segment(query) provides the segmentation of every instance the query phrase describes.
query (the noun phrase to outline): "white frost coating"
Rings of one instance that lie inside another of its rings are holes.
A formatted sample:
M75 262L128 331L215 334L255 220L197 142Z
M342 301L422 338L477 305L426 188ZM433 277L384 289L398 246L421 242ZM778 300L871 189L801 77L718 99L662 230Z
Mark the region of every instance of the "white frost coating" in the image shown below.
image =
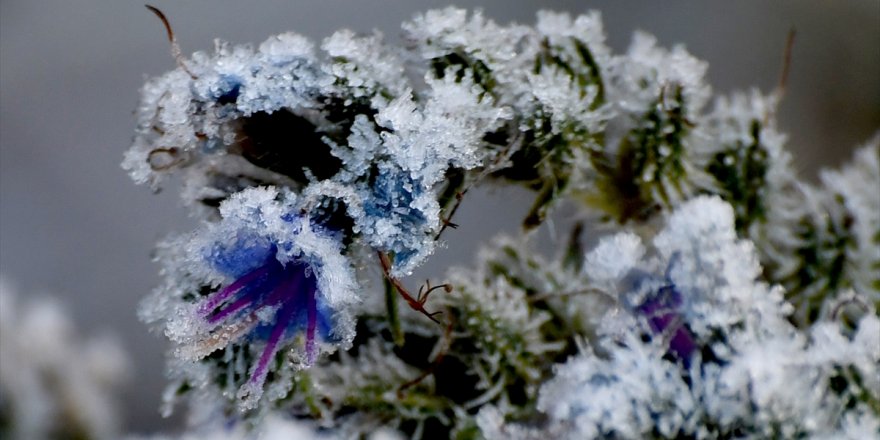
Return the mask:
M616 288L618 283L627 273L631 268L635 267L645 254L646 250L637 235L630 233L626 233L602 238L596 248L587 254L585 258L584 269L587 275L598 283Z
M408 93L391 102L377 116L378 125L394 131L381 134L385 147L395 163L428 188L441 180L446 169L452 166L469 169L481 164L483 159L478 151L484 133L498 127L503 119L511 117L508 111L494 107L491 98L481 96L469 76L457 83L449 77L439 80L425 78L432 91L423 111Z
M700 197L683 205L668 218L666 229L654 239L654 245L668 261L677 255L681 258L681 264L672 268L671 275L674 282L680 276L683 284L675 283L681 287L700 289L707 292L712 287L725 284L737 289L745 285L751 285L758 275L761 268L750 242L738 241L735 233L733 211L729 204L716 197L710 198Z
M324 414L341 409L346 403L345 395L355 399L362 397L351 393L364 390L384 406L391 406L400 417L412 416L411 410L402 402L394 390L376 386L385 383L405 383L419 376L421 371L393 356L389 356L393 347L388 341L371 340L359 347L357 358L349 352L341 353L339 361L309 371L309 379L312 386L322 394L342 397L338 399L315 402ZM391 421L380 421L355 417L338 427L341 434L347 431L360 432L384 431L381 426ZM429 385L434 381L429 376L424 382ZM348 438L355 434L349 434Z
M852 219L852 246L847 249L847 261L851 262L851 266L844 269L849 272L856 291L868 297L875 304L880 304L880 240L880 191L876 188L880 187L880 132L857 151L852 161L838 171L824 171L819 175L824 187L825 203L832 212L848 211L842 217ZM845 194L845 205L841 207L836 199Z
M776 131L773 116L776 112L779 102L779 95L765 95L755 88L745 92L735 93L729 96L719 96L715 102L711 111L705 115L702 125L711 133L710 137L715 143L715 148L731 147L739 143L743 145L749 145L754 142L752 130L753 123L757 122L762 125L760 135L762 145L772 157L777 163L784 163L783 158L778 155L789 154L782 148L785 141L785 135Z
M453 7L449 7L441 10L430 10L423 14L417 14L412 21L404 23L402 27L407 38L420 43L431 42L420 46L422 56L428 59L446 55L450 49L459 48L466 52L475 54L484 62L494 68L500 64L512 60L517 56L516 43L529 32L527 27L514 25L502 28L491 20L485 19L481 11L472 12L470 19L466 10Z
M178 435L127 436L124 440L282 440L343 440L349 438L344 432L323 429L315 423L293 418L281 412L270 412L256 426L250 427L243 423L238 423L233 426L221 418L216 417L196 427L190 429ZM402 436L395 431L379 428L364 438L368 440L404 440Z
M666 226L653 241L659 256L669 264L667 283L683 296L681 305L670 309L681 318L698 345L705 346L702 354L692 353L690 368L662 358L668 340L654 337L647 343L635 336L639 331L653 333L641 320L638 309L631 311L637 319L613 314L605 315L606 325L597 343L601 356L588 350L557 369L556 377L542 387L538 408L552 418L547 430L558 430L560 438L592 438L611 434L623 438L641 438L655 431L667 438L685 434L708 439L737 428L761 437L805 435L818 438L855 438L856 433L877 433L878 417L861 403L843 418L838 415L846 401L827 389L838 368L853 368L862 379L861 389L876 398L880 395L880 321L873 312L862 317L854 334L848 334L839 324L830 322L815 325L809 335L802 334L785 319L792 309L781 300L780 292L756 280L759 271L752 246L735 238L731 208L717 198L699 198L684 204L668 218ZM600 281L617 279L629 270L649 272L656 269L653 261L639 261L644 252L636 236L624 233L602 241L586 258L585 269ZM485 414L481 426L489 432L527 432L514 424L492 425ZM705 430L709 419L715 430ZM691 385L681 379L689 374ZM538 438L524 434L515 438Z
M572 78L561 69L553 65L542 69L541 74L528 74L528 84L536 101L550 116L553 134L560 134L567 128L566 123L574 120L590 132L598 132L609 115L605 112L598 112L591 109L591 105L598 96L598 87L594 85L589 86L584 94L578 90L577 80Z
M316 277L318 313L329 319L330 340L316 340L316 352L330 352L349 345L354 336L354 320L350 307L359 302L358 287L350 260L341 254L341 244L335 233L313 224L294 209L297 197L288 191L258 186L236 193L220 206L220 222L206 223L202 229L181 239L182 252L163 253L166 275L174 275L173 281L158 290L141 305L140 315L147 321L162 324L165 335L176 343L175 354L181 361L169 369L171 376L197 387L207 386L211 369L199 361L212 353L224 350L232 357L223 361L242 378L246 379L256 371L254 360L261 356L263 344L251 344L246 350L250 352L250 360L246 360L241 350L233 357L229 347L247 342L259 325L274 326L279 304L261 304L261 297L252 297L254 310L245 316L233 316L228 320L211 324L198 314L201 303L185 297L208 286L227 287L243 274L260 267L266 257L275 259L282 265L306 264L305 277ZM306 343L296 340L283 339L278 349L289 359L278 369L272 368L276 380L264 385L261 381L247 381L237 393L247 392L248 399L241 404L253 405L264 395L269 402L281 399L290 392L293 372L308 362L298 349ZM229 379L226 387L235 389L239 385ZM276 250L275 255L265 255L270 246Z
M543 35L549 38L551 44L566 44L565 39L575 37L588 43L595 55L602 57L609 57L610 51L605 44L605 35L600 12L595 10L579 15L572 20L570 14L544 10L538 12L535 28Z
M267 57L267 59L273 63L279 64L291 62L300 59L309 59L315 57L314 48L314 44L306 37L290 32L270 37L259 46L259 51Z
M488 153L480 150L483 136L511 117L509 110L498 106L470 79L428 79L423 102L408 91L402 60L378 35L358 37L349 31L340 31L324 41L322 47L329 59L322 64L309 41L295 34L284 34L270 38L257 49L218 42L214 55L198 53L187 64L197 78L193 79L179 69L148 84L143 93L138 135L123 164L137 182L148 182L156 188L171 171L183 173L183 195L188 203L222 200L237 191L258 184L272 184L314 194L321 193L307 187L319 183L310 168L304 170L307 182L283 174L285 164L259 163L277 153L259 148L328 149L343 165L329 173L348 197L346 203L364 206L368 200L378 198L373 209L346 211L365 242L381 251L398 255L394 262L394 274L406 274L432 253L441 215L435 192L449 168L471 169L483 165ZM272 123L267 115L281 113L308 121L325 145L297 144L299 133L291 133L292 144L276 147L274 138L251 142L249 118L259 116L260 125ZM375 113L353 115L350 127L340 127L332 111L351 106ZM372 187L376 171L393 174L383 188ZM300 198L303 209L324 204L329 194L319 194L325 199ZM336 136L348 130L347 139ZM359 194L360 202L350 195Z
M324 67L333 75L346 82L345 86L351 89L353 98L369 98L378 91L398 95L402 94L406 86L404 65L400 57L384 44L382 34L375 30L372 35L360 37L350 30L340 30L324 40L321 47L331 59L340 61Z
M343 438L332 433L320 432L317 426L311 423L294 419L279 413L270 413L255 427L250 428L241 422L231 427L226 421L216 417L199 426L192 428L178 435L128 436L125 440L249 440L258 438L262 440L337 440Z
M0 277L0 358L4 364L0 371L0 392L2 396L2 415L5 422L4 431L13 440L48 438L55 432L78 432L98 440L118 439L120 419L113 393L129 369L128 358L116 339L108 335L83 341L78 339L73 325L62 306L52 298L31 298L21 305L22 297L12 288L7 279Z
M676 87L681 86L685 103L686 117L696 117L711 95L711 89L703 80L709 64L690 55L683 46L678 45L669 50L658 47L656 37L638 31L634 36L626 56L617 58L613 64L610 94L613 102L617 102L621 109L627 113L642 113L653 102L662 97L670 99Z
M674 437L677 432L690 430L694 423L693 417L697 405L676 365L661 359L662 353L655 347L628 340L626 347L614 351L611 359L603 360L589 353L580 356L558 368L555 378L543 385L537 408L557 421L567 421L573 424L571 431L564 438L576 439L587 438L599 438L610 434L629 439L641 438L655 429L664 437Z

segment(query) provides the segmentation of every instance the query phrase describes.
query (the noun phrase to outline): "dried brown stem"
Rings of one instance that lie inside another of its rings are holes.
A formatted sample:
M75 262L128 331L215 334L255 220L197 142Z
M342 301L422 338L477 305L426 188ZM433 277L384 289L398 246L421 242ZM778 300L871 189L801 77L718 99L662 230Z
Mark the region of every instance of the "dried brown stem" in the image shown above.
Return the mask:
M422 295L421 290L419 295L415 296L409 293L408 289L404 286L400 280L390 274L391 267L391 263L387 255L379 250L378 254L382 270L385 277L412 309L423 314L433 321L438 324L442 324L435 316L442 312L428 312L424 306L428 294ZM435 289L429 288L428 292Z
M456 200L449 213L446 218L441 220L443 224L440 230L433 239L438 240L447 228L451 228L455 229L459 226L451 221L452 220L463 200L464 195L468 192L471 187L480 182L493 172L501 168L502 164L506 163L521 145L523 137L521 133L517 133L514 138L496 158L494 162L484 168L480 174L470 182L464 186L464 188L456 193Z
M449 284L442 284L435 286L431 286L430 280L426 280L425 284L419 287L417 302L424 304L428 299L429 294L434 291L438 289L442 289L448 293L452 291L452 286Z
M459 226L451 221L462 202L464 194L468 191L465 188L464 190L457 192L455 196L456 200L449 213L446 218L442 220L443 224L440 230L433 239L438 240L446 229L450 227L454 229Z
M778 88L781 94L785 92L790 71L794 41L796 33L794 28L792 28L788 31L783 57L783 67L780 75Z
M157 8L151 5L145 5L145 7L157 16L162 22L166 30L168 40L171 46L171 53L180 68L186 72L193 80L199 78L189 69L185 63L181 50L169 21L163 12Z

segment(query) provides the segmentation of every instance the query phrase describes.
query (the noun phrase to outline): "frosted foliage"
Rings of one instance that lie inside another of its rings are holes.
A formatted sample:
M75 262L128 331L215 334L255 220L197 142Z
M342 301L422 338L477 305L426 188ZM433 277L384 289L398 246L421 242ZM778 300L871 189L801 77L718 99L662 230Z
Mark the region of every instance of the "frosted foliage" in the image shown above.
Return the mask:
M624 113L642 112L662 96L671 95L675 87L681 87L688 117L697 115L711 95L711 89L703 80L709 64L690 55L683 46L676 46L671 50L658 47L656 38L646 33L636 32L625 57L617 57L612 64L609 94L612 101L617 103Z
M880 228L880 191L876 191L880 183L880 132L874 138L856 152L852 162L839 171L826 170L820 175L828 205L843 205L831 212L845 211L844 218L848 215L852 219L853 225L849 226L852 232L852 245L847 251L847 261L851 262L852 266L845 268L852 282L852 288L858 292L869 297L876 305L880 305Z
M171 181L179 181L182 199L202 223L195 231L163 239L155 253L163 281L141 304L139 317L171 341L164 415L180 400L188 401L190 434L235 439L276 424L285 435L320 438L374 436L477 438L867 438L878 435L880 263L880 135L869 141L845 168L822 172L819 186L799 181L775 119L782 93L753 90L715 97L705 80L708 66L680 45L665 48L651 35L636 32L625 54L609 49L600 15L539 12L533 25L497 24L481 13L451 7L418 14L403 25L403 44L388 43L379 32L335 31L318 44L294 33L278 34L255 46L217 42L213 51L180 58L176 70L149 80L141 91L135 139L122 164L136 182L160 189ZM535 196L518 236L497 239L472 265L423 284L405 277L424 264L458 224L454 214L470 189L489 183L527 187ZM549 258L532 249L533 233L561 202L581 211L575 217L596 222L572 228L570 239ZM582 231L591 231L595 249L584 251ZM294 424L274 412L315 420ZM220 428L219 419L241 420Z
M646 250L639 236L631 234L619 234L601 239L596 248L585 257L585 271L593 280L610 288L616 288L616 283L622 279L632 267L636 266L645 254Z
M431 96L422 108L408 93L388 103L375 117L382 135L368 131L360 131L364 121L360 119L349 141L356 151L345 159L354 161L357 155L364 157L356 150L375 151L374 142L381 141L381 152L389 158L378 165L382 177L371 187L361 186L360 196L365 202L365 217L355 219L358 229L374 247L395 252L397 256L395 273L408 273L433 251L434 245L433 236L440 226L440 207L432 190L443 178L449 168L471 169L482 164L484 159L478 149L486 129L495 129L507 115L506 111L493 107L491 98L479 96L473 84L467 80L458 83L447 80L427 80L432 89ZM359 166L362 170L369 162Z
M486 20L477 12L468 17L464 10L450 8L420 15L412 22L404 25L408 37L418 44L423 57L435 63L448 59L455 66L459 63L472 67L479 86L486 90L502 105L510 105L516 115L526 122L543 113L551 120L553 134L559 134L573 127L590 132L598 131L610 116L608 108L595 108L602 84L583 84L584 79L576 76L571 68L591 68L606 65L611 53L604 43L604 36L599 14L595 12L573 19L567 14L539 12L536 29L516 25L502 26ZM533 72L537 60L555 56L560 65L549 64ZM585 61L577 45L583 45L598 66L583 66ZM485 76L492 73L491 81Z
M582 94L578 89L577 79L571 77L560 68L550 67L542 70L541 74L530 74L527 79L533 95L544 111L550 114L553 135L562 133L568 123L574 121L588 131L593 132L598 131L607 118L607 114L602 112L596 112L590 109L591 103L595 101L598 95L598 88L592 85Z
M555 378L543 385L537 408L546 413L554 420L566 421L571 424L571 432L566 438L597 438L610 435L622 438L642 438L655 430L663 437L673 437L679 432L688 431L693 422L688 420L693 416L696 404L680 374L677 366L660 358L661 354L656 348L630 340L626 347L614 351L610 359L604 360L591 355L582 356L560 367Z
M597 11L590 11L573 19L569 14L550 11L539 11L537 15L536 30L542 35L548 38L551 45L565 45L569 43L568 39L576 38L587 43L600 65L607 60L610 55L610 51L605 44L605 35L601 18L601 14Z
M350 89L352 99L365 98L371 98L378 91L395 95L402 95L406 87L404 65L401 59L388 47L384 44L382 35L377 32L370 36L362 37L349 30L341 30L324 40L321 47L335 63L331 62L325 69L343 82L342 86Z
M408 40L420 43L421 55L427 59L437 58L452 52L459 51L471 54L495 69L504 63L514 59L517 55L516 42L530 30L526 27L514 25L503 27L483 17L482 11L475 11L469 18L466 10L452 7L446 9L429 11L423 14L417 14L412 21L404 23L402 27Z
M588 85L584 83L584 78L573 74L573 69L586 68L589 75L600 78L610 73L606 69L611 58L610 50L605 44L605 36L600 15L596 10L572 19L569 14L543 11L538 13L536 28L540 37L557 53L561 62L558 66L549 65L537 74L529 74L528 79L529 91L551 116L555 131L559 132L566 122L573 122L590 132L596 132L603 128L604 123L612 115L607 107L596 107L605 98L599 96L602 92L603 84L592 79ZM586 58L585 51L590 55Z
M424 110L420 111L416 102L407 94L392 102L377 115L379 125L392 131L382 135L387 151L397 163L415 179L430 187L443 178L443 172L451 165L459 168L470 169L482 163L482 158L476 154L484 133L498 127L501 121L508 113L503 109L495 109L490 97L481 98L470 77L457 83L450 78L441 80L427 80L431 90L431 96L424 105Z
M634 319L618 314L606 315L598 356L589 351L559 367L555 378L542 387L539 408L552 418L552 422L569 430L571 438L590 438L608 435L637 439L653 433L667 439L682 434L708 438L745 427L756 436L841 435L874 425L878 417L862 406L842 417L844 398L828 391L829 382L847 367L862 380L851 392L879 396L880 322L874 314L863 316L855 333L849 336L836 322L817 324L810 335L803 335L784 318L792 309L782 301L780 293L756 280L760 269L750 243L736 240L730 206L716 198L698 198L683 205L667 219L666 226L653 241L660 264L650 258L640 263L639 258L644 252L635 236L626 233L602 241L586 258L587 271L602 284L616 280L622 288L622 305ZM657 333L657 329L645 324L642 309L631 304L645 304L644 277L667 265L665 280L683 299L673 310L702 349L675 363L662 356L665 350L678 354L673 335L644 342L632 335L639 332ZM639 297L627 292L627 286L643 286ZM709 419L713 431L699 425ZM691 384L681 380L690 375ZM619 267L607 262L619 260Z
M706 115L704 122L707 130L711 131L711 139L717 143L716 148L733 146L739 143L745 145L754 142L752 130L752 126L756 122L773 124L774 120L771 117L776 111L780 98L776 95L764 96L758 90L753 89L746 93L741 92L728 96L719 96L715 102L713 110ZM774 157L775 161L781 161L780 154L789 154L782 149L785 136L775 131L775 126L763 126L760 134L762 143Z
M396 388L418 377L421 372L390 354L393 347L389 344L374 339L359 348L357 357L347 354L342 354L339 361L321 366L308 372L304 380L308 380L310 389L307 395L301 396L319 407L322 413L329 414L346 406L361 407L369 402L383 409L386 417L376 418L368 416L354 418L343 422L340 431L346 433L349 438L379 430L386 425L394 426L396 421L404 419L424 419L424 415L397 394ZM432 386L430 380L418 386ZM387 416L397 420L386 420Z
M564 438L567 434L566 427L562 425L556 425L540 428L506 423L504 417L502 410L496 407L487 405L480 410L476 417L476 422L482 436L487 439L531 440L540 440L548 438Z
M759 177L762 186L754 189L755 205L747 206L748 200L733 200L737 219L745 220L766 218L766 222L751 222L748 232L758 245L768 247L761 252L773 252L770 246L791 241L790 232L784 226L803 209L791 196L796 179L793 169L791 154L783 148L787 137L777 131L773 117L779 104L779 94L765 96L755 89L747 93L736 93L728 97L722 96L718 98L712 111L708 113L702 123L704 134L697 142L704 144L698 148L707 155L717 154L724 167L744 167L748 174L750 167L766 168ZM728 191L736 189L722 188Z
M233 46L218 40L214 56L197 52L185 65L197 78L193 79L186 72L176 70L147 83L142 92L142 101L137 113L139 122L138 135L123 165L131 171L136 181L158 184L164 174L154 171L198 164L197 158L234 142L235 135L228 124L238 117L259 112L273 112L282 108L308 108L314 106L313 100L319 89L330 84L332 79L319 71L315 65L314 49L308 40L295 34L282 34L269 39L256 51L247 46ZM166 155L154 152L157 147L163 148Z
M89 438L108 440L118 438L120 417L113 393L127 375L128 359L118 341L109 335L82 340L78 338L74 326L63 307L51 297L33 297L20 295L5 278L0 278L0 356L3 366L0 370L0 415L5 422L0 432L4 438L15 440L47 438L61 434L76 434Z
M510 380L504 368L512 368L529 383L539 382L542 375L541 367L533 360L561 351L563 344L547 339L540 328L553 318L549 313L529 309L525 290L502 277L479 272L452 271L448 278L458 288L444 296L441 302L460 311L461 325L475 335L475 347L482 352L498 353L499 357L483 359L475 369L479 380L476 387L485 393L481 396L487 398L498 391L504 380Z

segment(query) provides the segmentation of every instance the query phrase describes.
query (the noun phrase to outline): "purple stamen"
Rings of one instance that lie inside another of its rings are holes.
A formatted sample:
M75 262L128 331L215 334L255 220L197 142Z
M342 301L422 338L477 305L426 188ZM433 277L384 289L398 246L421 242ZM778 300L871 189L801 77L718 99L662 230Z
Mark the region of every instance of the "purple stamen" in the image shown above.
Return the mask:
M290 323L285 320L277 320L261 356L248 382L261 387L267 374L267 367L270 361L274 357L277 352L278 344ZM276 316L276 318L289 316L289 313L285 313L290 304L286 304Z
M281 281L278 285L268 296L263 302L264 305L291 304L298 292L298 286L305 277L304 271L300 270L290 270L293 266L283 267Z
M236 312L253 304L255 299L247 295L245 295L208 318L207 322L211 324L216 324L222 321L229 316Z
M307 321L306 346L307 364L312 365L316 359L315 336L317 325L317 309L315 295L315 289L310 289L306 293L307 299Z
M279 282L267 297L261 299L266 289L261 289L257 285L254 293L247 292L234 302L219 310L213 315L206 319L209 324L216 324L223 321L228 317L243 309L250 309L253 305L262 306L269 306L278 304L284 302L288 290L299 282L303 275L301 271L292 273L292 278L289 270L287 271L274 260L244 276L248 277L259 271L267 278L277 276ZM250 281L255 281L260 277L250 277ZM274 283L269 283L270 286Z
M198 308L198 312L203 317L216 309L216 307L226 300L232 295L256 280L267 275L271 269L271 265L267 264L259 267L237 279L237 280L225 288L209 296Z

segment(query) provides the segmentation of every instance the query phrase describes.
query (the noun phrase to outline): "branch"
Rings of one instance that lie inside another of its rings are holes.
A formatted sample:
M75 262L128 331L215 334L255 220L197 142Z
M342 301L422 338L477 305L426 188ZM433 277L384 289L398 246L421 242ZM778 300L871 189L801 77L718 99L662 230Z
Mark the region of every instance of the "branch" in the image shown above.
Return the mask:
M377 251L384 276L403 298L412 309L423 314L436 323L442 325L442 323L434 317L443 312L429 312L425 309L424 305L428 298L428 294L432 291L440 287L444 288L447 292L451 290L451 286L444 284L439 286L431 287L429 283L427 289L424 293L421 288L417 297L409 293L409 292L399 279L391 275L391 263L387 255L380 251Z

